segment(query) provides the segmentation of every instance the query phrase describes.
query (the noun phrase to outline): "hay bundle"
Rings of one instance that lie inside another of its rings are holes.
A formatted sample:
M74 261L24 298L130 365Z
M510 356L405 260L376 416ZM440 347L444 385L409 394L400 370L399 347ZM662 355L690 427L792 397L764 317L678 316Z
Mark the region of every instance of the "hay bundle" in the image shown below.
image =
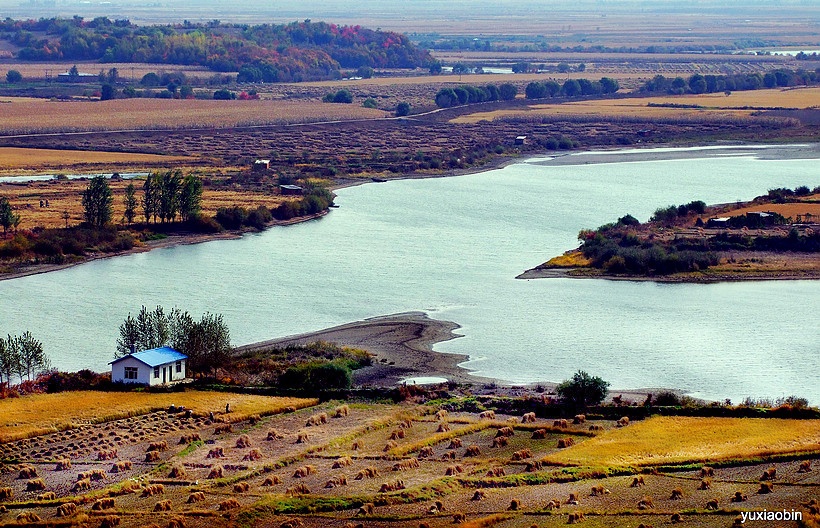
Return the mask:
M308 442L310 437L307 433L300 433L297 435L297 439L295 443L299 444Z
M216 466L212 468L207 477L207 479L213 479L222 478L223 476L223 471L224 471L222 466Z
M444 409L441 409L435 413L435 418L438 420L442 420L447 417L448 413L448 411Z
M156 503L153 509L153 512L160 512L171 511L172 507L171 500L164 500Z
M100 528L115 528L119 526L121 521L120 517L112 515L108 515L110 516L103 517L102 522L101 520Z
M542 469L542 464L541 462L536 460L537 461L530 461L526 462L525 469L526 472L534 472Z
M184 522L184 519L180 518L174 518L169 521L167 527L165 528L186 528L186 526Z
M511 500L510 504L507 509L509 511L517 511L521 508L521 503L520 499L515 498Z
M583 414L579 414L574 416L573 420L573 424L581 424L585 423L587 417Z
M350 466L352 463L352 459L349 457L341 457L334 461L332 465L332 469L338 469Z
M145 454L145 462L156 462L160 460L160 453L157 451L150 451Z
M450 425L446 422L441 422L438 426L436 432L447 432L451 430Z
M547 430L545 429L538 429L534 431L531 438L534 439L542 440L546 438L547 434Z
M399 428L406 429L412 428L413 426L413 421L409 419L408 419L401 421L399 424Z
M38 495L37 498L38 501L42 501L55 500L56 498L56 493L52 491L50 491Z
M373 515L373 514L375 510L375 505L372 503L365 503L358 510L356 515Z
M24 512L17 515L16 519L17 523L22 524L30 524L42 522L42 519L38 515L33 512Z
M196 441L201 441L201 436L197 433L193 433L188 435L182 435L177 445L184 445L192 443Z
M417 458L413 457L414 458L407 459L393 465L392 471L401 471L418 468L420 467L419 463Z
M522 415L521 423L534 423L536 420L536 416L534 412L529 412Z
M434 451L432 447L430 446L424 446L426 447L422 447L419 451L418 457L421 458L433 457L434 455Z
M97 461L103 461L112 460L118 457L118 449L114 448L110 450L102 450L98 451L97 456Z
M709 490L711 487L712 482L711 478L702 478L698 490Z
M514 431L512 427L506 426L498 429L495 436L496 438L501 437L507 437L514 436Z
M216 447L211 449L210 449L206 457L208 459L212 459L223 458L224 456L224 451L222 447Z
M363 441L359 440L357 440L352 443L351 450L356 451L363 449L364 445Z
M569 425L567 420L565 419L558 419L560 420L555 420L553 423L553 427L558 428L566 429Z
M624 427L629 425L630 421L629 417L627 416L623 416L625 417L622 417L616 421L616 427Z
M454 466L449 466L446 468L445 475L447 476L451 476L459 474L463 472L463 470L462 466L458 465L452 465Z
M405 489L405 485L403 480L397 480L393 482L383 483L380 488L379 493L385 493Z
M454 451L450 451L442 454L441 459L443 461L454 460L458 457L456 457L456 453Z
M772 481L776 479L777 477L777 471L776 467L771 467L764 471L764 472L760 480L765 481L769 480Z
M31 479L37 477L37 471L35 467L27 465L20 467L18 479Z
M284 438L284 435L280 434L277 430L271 429L267 434L266 441L272 441Z
M160 495L164 494L164 484L151 484L144 486L141 497L145 498L146 497L150 497L156 495Z
M302 520L298 518L294 518L286 521L281 524L280 524L279 528L300 528L304 525L303 524Z
M471 499L473 501L479 501L485 498L485 491L480 489L475 491Z
M227 511L235 509L240 507L239 502L235 499L231 498L223 501L219 503L218 511Z
M69 502L63 504L58 507L56 513L56 517L68 517L76 514L77 510L77 505L73 502Z
M315 466L311 465L299 466L294 472L293 478L304 478L308 476L317 472Z
M496 418L495 413L493 410L487 410L480 413L479 414L479 419L486 420L493 420Z
M578 505L579 501L578 497L576 493L570 493L568 498L566 502L564 503L567 505Z
M253 449L244 455L242 460L245 461L256 461L261 460L262 456L261 452L257 449Z
M708 477L713 477L714 475L714 468L707 466L703 466L700 471L700 474L701 478Z
M334 418L338 418L347 417L349 413L349 409L348 405L345 404L340 406L336 408L334 414Z
M674 488L671 493L670 500L678 500L683 498L683 490L680 488Z
M26 492L35 491L44 491L46 488L46 486L42 479L38 478L27 481L26 486ZM89 487L90 489L90 484Z
M115 462L110 470L111 473L119 473L127 471L132 469L132 463L130 460L128 460Z
M66 458L62 458L64 459L58 459L56 463L55 471L61 471L71 469L72 465L70 459Z
M275 476L267 477L265 480L262 485L263 486L271 486L279 484L283 483L282 482L281 478L279 476L273 475Z
M116 508L115 507L115 502L113 498L102 498L104 499L99 499L92 504L91 511L102 511Z
M609 490L602 485L597 485L599 486L593 486L591 489L591 496L602 496L608 494L610 494L610 490Z
M228 423L216 426L213 434L216 435L223 433L229 433L233 432L232 428L232 424Z
M330 489L340 486L347 485L347 480L344 475L340 475L327 481L324 487Z
M706 505L706 509L709 510L715 510L715 511L719 509L719 504L718 499L713 499L709 501L708 501Z
M163 440L162 441L150 443L147 451L151 452L152 451L167 451L168 447L167 441Z
M186 477L186 473L184 469L180 466L175 465L171 469L168 475L168 478L177 479Z
M388 440L384 448L383 447L383 452L387 452L397 447L398 443L392 440Z
M532 453L530 449L524 449L517 451L513 452L512 457L512 461L520 461L532 457Z
M652 509L654 506L652 498L648 496L647 496L645 497L644 497L638 502L637 507L640 510Z
M251 447L251 442L248 436L246 435L241 435L237 440L235 446L236 444L236 448L240 448L241 449Z
M635 477L634 477L632 482L629 487L637 487L644 486L645 484L643 476L637 476Z
M491 468L487 473L486 476L489 477L500 477L505 476L505 471L504 467L500 466L499 466Z
M586 519L583 512L576 512L574 513L570 513L568 516L568 524L574 524L582 521Z
M508 444L508 439L509 438L501 436L503 437L497 437L493 439L491 447L493 448L497 448L506 447Z
M742 491L736 491L734 495L732 496L731 501L731 502L736 503L743 502L747 501L748 498L746 494L742 493Z
M481 454L479 446L475 445L471 445L467 447L465 452L463 456L465 457L478 456Z
M186 501L187 504L191 504L203 501L205 500L205 497L204 492L198 491L200 492L192 492L188 497Z
M759 490L756 492L759 494L768 494L773 492L773 483L771 482L762 482L761 481Z
M389 440L395 440L404 439L405 437L405 433L403 429L398 429L393 431L392 431L388 439Z
M88 472L88 474L89 478L93 481L105 480L107 478L105 472L101 469L93 469Z
M683 521L682 517L680 513L674 513L671 515L670 522L673 523L673 524L683 522Z
M366 467L358 472L354 479L355 480L361 480L365 478L375 478L379 476L379 473L377 469L373 467Z
M234 494L235 493L243 493L249 491L249 484L246 482L239 482L241 483L236 483L233 487Z
M457 512L453 514L453 522L454 524L458 524L465 523L466 521L466 515L461 512Z
M454 449L461 448L462 446L462 440L459 438L452 438L447 448L448 449Z
M806 460L801 462L799 466L798 473L802 473L811 472L812 470L811 465L812 467L812 461L810 460Z
M589 430L592 431L603 431L604 429L604 427L602 425L598 424L593 424L589 426Z

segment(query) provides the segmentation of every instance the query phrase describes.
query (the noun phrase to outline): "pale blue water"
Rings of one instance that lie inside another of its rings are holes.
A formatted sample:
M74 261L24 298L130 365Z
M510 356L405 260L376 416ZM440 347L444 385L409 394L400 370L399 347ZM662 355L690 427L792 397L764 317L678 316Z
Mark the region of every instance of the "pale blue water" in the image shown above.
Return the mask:
M236 345L319 329L367 317L416 310L459 323L465 337L437 345L436 350L469 354L468 369L514 382L561 381L581 368L610 381L615 388L678 387L708 398L774 397L797 394L820 404L816 373L820 367L820 281L782 281L702 285L638 283L564 279L515 280L517 274L577 245L577 233L630 213L645 221L657 207L697 200L718 203L750 198L774 187L820 184L817 159L762 160L751 150L741 155L648 162L604 163L554 166L544 159L469 176L363 185L338 191L338 208L322 219L232 240L172 248L93 262L62 271L0 282L0 334L32 331L59 369L105 369L112 356L120 323L142 306L177 306L196 315L207 311L224 314Z

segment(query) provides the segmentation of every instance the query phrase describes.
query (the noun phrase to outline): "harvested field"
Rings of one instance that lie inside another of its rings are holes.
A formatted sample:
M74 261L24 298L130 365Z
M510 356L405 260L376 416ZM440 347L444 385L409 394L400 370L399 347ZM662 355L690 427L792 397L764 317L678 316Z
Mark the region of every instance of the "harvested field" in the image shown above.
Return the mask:
M820 453L820 445L816 433L820 421L812 420L799 421L795 420L719 418L654 417L647 420L609 431L583 443L546 457L544 461L553 464L565 464L585 466L607 465L626 466L677 464L749 458L760 458L778 454Z
M356 119L372 119L386 117L382 110L364 108L360 105L324 103L318 100L294 101L253 100L241 101L150 99L122 99L106 101L59 101L4 98L5 104L0 105L0 130L5 135L114 130L165 129L170 130L190 128L229 128L238 126L314 122Z
M716 467L708 490L699 492L700 472L684 467L675 472L641 475L644 485L632 487L636 475L625 469L609 475L603 458L590 458L596 466L575 468L536 467L526 472L525 464L537 457L557 456L590 446L600 446L604 457L611 451L602 440L612 435L642 430L658 431L656 418L613 431L611 422L592 421L607 430L589 439L588 423L553 432L553 418L537 417L534 423L521 424L520 416L496 415L496 421L480 420L477 413L452 412L445 418L454 437L463 440L461 448L448 449L449 439L438 436L435 409L409 404L347 403L347 415L332 417L340 402L327 402L317 407L250 420L234 420L232 431L216 433L216 424L204 417L162 411L114 420L0 445L1 458L18 462L0 467L0 489L6 489L3 503L16 512L52 518L57 505L66 502L76 479L84 479L82 495L74 497L78 515L117 514L122 528L168 524L170 517L180 518L189 527L253 525L259 527L343 528L347 523L409 528L426 523L432 528L444 528L463 515L467 526L554 527L567 525L569 514L583 513L588 526L636 526L640 522L664 526L673 513L684 511L687 525L701 527L723 525L740 510L798 508L820 490L820 472L799 472L799 462L735 461L735 468ZM676 449L710 457L715 437L734 439L741 429L721 426L713 419L689 418L683 428L704 432L680 443ZM768 426L750 431L759 435L784 430L801 438L818 424L811 421L771 420ZM777 473L772 494L759 495L757 478L774 465ZM34 469L47 491L25 491L26 481L17 478L19 471ZM656 446L645 444L643 454L661 454L675 450L673 434ZM397 430L405 431L405 438L396 437L398 450L387 454L378 448ZM576 447L557 450L555 439L569 435L577 440ZM98 463L95 452L116 449L117 461ZM57 472L52 458L71 456L72 467ZM145 462L146 449L152 445L168 447L156 452L155 461ZM655 507L638 513L637 503L650 496ZM328 414L328 422L306 426L311 416ZM490 442L500 435L509 439L509 445L495 449ZM739 491L749 502L731 504L729 498ZM217 396L239 406L238 395L221 393ZM532 439L534 427L550 431L545 438ZM464 456L468 444L479 447L479 456ZM706 502L716 498L720 511L706 510ZM362 442L365 450L352 451L352 442ZM123 466L120 472L107 471L113 463ZM680 499L670 499L675 489L683 490ZM561 505L556 511L547 507L550 500ZM309 434L307 441L296 443L299 435ZM205 440L188 442L193 433ZM514 452L529 458L515 461ZM428 445L433 453L419 454ZM190 393L172 394L178 400Z
M39 226L50 228L59 228L67 225L76 225L83 221L84 210L82 206L81 197L88 184L86 180L50 180L24 183L0 183L0 195L7 197L21 219L19 229L29 229ZM234 190L204 187L202 199L202 213L212 217L220 207L240 206L250 209L263 205L269 208L274 208L284 201L300 198L262 192ZM109 182L114 197L112 218L117 224L123 218L125 207L123 198L126 186L132 181L136 187L138 198L142 195L143 180L114 180ZM142 208L138 206L136 221L143 222ZM47 200L49 207L40 207L40 201ZM63 215L66 211L69 215L68 221Z
M24 171L37 170L57 170L64 172L68 167L94 165L103 165L107 167L134 166L141 167L195 162L196 158L188 156L169 156L150 154L115 152L70 150L40 149L8 148L0 147L0 171L6 172L10 175L17 175Z
M540 115L575 115L620 116L652 118L677 118L693 116L706 117L717 120L728 117L737 117L750 116L755 110L787 108L805 109L817 107L820 96L820 88L811 88L780 90L764 90L733 92L729 95L722 94L711 94L672 96L637 97L558 103L560 104L533 104L526 108L518 109L507 109L488 112L479 112L454 118L453 123L474 123L514 117L530 117Z
M68 392L0 400L0 443L56 431L64 430L90 423L98 423L130 416L136 416L174 405L181 405L199 415L204 415L224 409L226 402L230 402L232 411L226 418L233 422L255 414L264 415L281 412L290 405L299 408L316 404L316 400L293 398L277 398L248 395L227 395L211 392L187 391L183 393L166 393Z

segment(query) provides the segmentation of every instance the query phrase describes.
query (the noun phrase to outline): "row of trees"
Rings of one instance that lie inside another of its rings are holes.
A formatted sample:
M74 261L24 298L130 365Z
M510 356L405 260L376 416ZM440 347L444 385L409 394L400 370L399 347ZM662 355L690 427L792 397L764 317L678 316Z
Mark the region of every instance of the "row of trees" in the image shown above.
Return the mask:
M511 100L515 98L517 94L517 90L516 86L510 83L505 83L498 86L491 84L481 87L467 85L450 88L443 88L438 91L435 97L436 104L441 108L446 108L460 105L476 103L488 101L507 100Z
M16 228L19 224L20 220L20 216L15 213L8 198L4 196L0 196L0 223L3 227L3 234L6 235L9 228Z
M525 89L525 95L527 99L536 99L561 96L570 97L609 94L617 92L620 87L618 81L614 79L606 77L602 77L599 81L591 81L587 79L570 79L565 81L562 85L553 80L543 81L535 81L528 84Z
M25 379L30 380L37 374L50 368L50 361L44 352L42 343L37 340L28 331L18 336L8 335L6 339L0 339L0 385L4 379L6 384L11 385L12 375L21 380Z
M225 362L232 352L230 341L230 332L221 315L206 313L197 322L190 314L175 307L167 314L160 305L150 311L143 305L138 315L134 318L130 313L120 327L115 358L121 357L129 353L132 345L138 350L144 350L165 346L169 346L187 355L188 359L187 364L192 373L201 374L211 372Z
M640 90L644 92L655 93L666 93L678 95L688 93L697 94L752 90L768 88L808 85L820 82L820 75L817 71L778 69L764 74L758 73L727 75L707 75L695 74L687 78L680 77L668 78L662 75L657 75L643 85Z

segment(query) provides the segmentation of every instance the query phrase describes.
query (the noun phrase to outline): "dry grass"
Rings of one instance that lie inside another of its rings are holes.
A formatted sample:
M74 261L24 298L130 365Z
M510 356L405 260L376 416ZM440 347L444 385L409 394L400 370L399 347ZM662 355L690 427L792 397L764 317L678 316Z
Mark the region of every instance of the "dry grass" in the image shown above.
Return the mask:
M564 268L585 267L591 265L592 260L584 256L580 250L574 250L552 258L543 265L544 267L557 268Z
M0 443L49 433L89 423L98 423L147 413L153 411L167 408L172 404L192 409L196 414L205 414L223 409L226 403L230 403L232 412L225 417L237 422L249 416L275 414L290 406L300 408L318 404L317 400L310 399L275 397L192 391L155 394L136 392L99 392L81 391L37 395L0 400Z
M66 227L66 221L62 215L67 210L69 214L68 225L76 225L83 221L82 192L88 187L88 181L68 180L60 181L52 180L41 182L30 182L24 185L16 184L0 183L0 196L6 196L21 218L20 229L30 229L37 226L52 228ZM217 190L206 187L203 192L202 201L202 213L212 217L220 207L231 207L237 205L250 209L263 205L269 208L274 208L284 201L298 198L249 191ZM114 195L113 210L113 221L120 222L124 214L124 190L130 181L136 185L138 200L142 195L142 180L121 180L122 181L108 181ZM142 208L138 206L136 221L143 221ZM41 208L39 204L40 200L49 200L49 208Z
M34 149L10 147L0 147L0 171L14 170L10 175L19 174L19 171L51 169L60 170L68 166L91 164L130 164L134 165L151 164L163 164L195 161L196 157L182 156L171 156L148 154L113 152L41 149Z
M549 463L585 466L629 466L675 464L747 458L756 458L779 454L815 452L820 450L817 435L820 420L664 417L655 417L623 428L611 430L563 451L550 454L543 460Z
M262 100L239 101L144 99L120 99L107 101L85 100L63 101L36 100L12 97L2 99L0 106L0 131L7 134L20 134L75 131L138 130L145 129L228 128L237 126L312 122L352 119L371 119L384 117L386 113L380 110L364 108L359 104L343 104L323 103L317 100L284 101Z
M709 116L715 118L748 116L754 111L743 107L766 108L799 108L803 109L817 106L820 99L820 88L813 87L800 89L782 90L761 90L738 92L733 92L728 96L722 93L714 94L611 99L571 102L560 104L535 104L523 109L514 109L483 112L460 116L451 121L455 123L476 123L484 120L491 121L495 119L544 115L590 115L656 118L667 117ZM684 108L649 106L650 105L696 105L704 108Z

